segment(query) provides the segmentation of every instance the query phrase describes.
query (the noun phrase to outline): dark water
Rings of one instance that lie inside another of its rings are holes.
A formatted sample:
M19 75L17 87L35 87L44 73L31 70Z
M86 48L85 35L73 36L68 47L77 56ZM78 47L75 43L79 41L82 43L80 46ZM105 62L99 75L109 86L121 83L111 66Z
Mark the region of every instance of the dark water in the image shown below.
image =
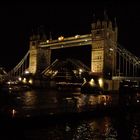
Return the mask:
M12 140L10 139L36 140L114 140L118 139L127 140L133 140L140 139L140 113L139 109L132 111L120 111L118 107L118 94L100 95L85 95L80 93L80 91L62 91L43 89L37 89L24 92L12 93L2 93L1 91L0 104L1 117L0 120L0 139L4 140L7 139Z

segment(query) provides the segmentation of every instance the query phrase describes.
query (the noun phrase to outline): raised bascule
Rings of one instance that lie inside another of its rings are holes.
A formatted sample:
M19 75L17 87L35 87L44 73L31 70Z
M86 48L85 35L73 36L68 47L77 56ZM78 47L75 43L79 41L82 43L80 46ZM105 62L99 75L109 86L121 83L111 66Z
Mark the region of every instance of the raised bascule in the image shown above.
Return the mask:
M52 50L57 49L81 46L90 47L91 47L91 66L90 71L96 75L98 75L104 79L104 83L108 83L108 89L113 89L118 88L118 81L124 78L138 78L139 74L140 59L127 50L118 43L118 29L115 18L113 22L105 15L103 20L102 21L98 20L93 20L92 24L91 25L91 33L83 35L78 35L80 34L70 37L66 37L60 36L58 39L54 40L46 40L48 39L43 40L37 35L35 35L31 36L29 50L25 56L16 67L9 72L10 75L19 75L25 71L25 69L28 69L30 73L34 74L39 73L41 73L51 65L51 56ZM27 60L29 65L26 65L26 63Z

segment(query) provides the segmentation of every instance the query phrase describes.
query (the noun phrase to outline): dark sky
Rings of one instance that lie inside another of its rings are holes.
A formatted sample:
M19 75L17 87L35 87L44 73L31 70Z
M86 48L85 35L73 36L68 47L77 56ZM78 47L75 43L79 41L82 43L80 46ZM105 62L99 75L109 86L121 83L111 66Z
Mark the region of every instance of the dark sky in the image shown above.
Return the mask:
M93 13L100 19L103 15L105 9L110 19L113 20L116 16L119 31L118 38L118 42L127 49L136 55L140 57L140 46L139 42L140 30L140 4L116 4L112 2L109 2L104 4L96 4L96 3L89 5L47 5L43 4L29 5L17 5L19 4L11 5L0 5L0 43L1 41L0 48L0 66L4 67L9 70L13 68L23 57L26 53L29 48L29 37L32 31L37 31L38 26L44 26L44 31L49 39L49 33L52 32L52 38L55 39L61 35L68 36L72 36L78 34L86 34L90 33Z

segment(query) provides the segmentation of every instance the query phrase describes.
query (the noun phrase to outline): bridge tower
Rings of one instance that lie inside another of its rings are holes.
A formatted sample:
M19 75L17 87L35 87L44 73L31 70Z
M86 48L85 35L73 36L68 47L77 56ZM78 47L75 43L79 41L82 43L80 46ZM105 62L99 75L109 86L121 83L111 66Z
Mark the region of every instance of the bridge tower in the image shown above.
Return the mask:
M102 21L98 20L95 19L95 16L91 25L92 42L91 59L91 71L96 74L104 78L105 79L110 79L115 72L116 66L115 61L116 63L116 53L115 48L118 47L114 44L117 44L117 38L118 34L117 30L118 30L116 23L116 19L114 22L114 25L111 20L109 20L107 15L104 12L104 17Z
M40 42L43 40L41 40L39 35L34 35L30 37L30 50L29 65L29 72L35 74L42 72L44 69L50 65L51 57L51 50L50 50L48 46L48 48L44 48L40 47Z

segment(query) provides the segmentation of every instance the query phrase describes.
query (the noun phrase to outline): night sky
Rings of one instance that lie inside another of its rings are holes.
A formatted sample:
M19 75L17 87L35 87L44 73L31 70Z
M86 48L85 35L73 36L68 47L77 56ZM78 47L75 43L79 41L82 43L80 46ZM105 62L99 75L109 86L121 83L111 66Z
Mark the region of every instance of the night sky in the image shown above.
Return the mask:
M43 27L43 30L46 34L48 38L51 31L52 35L52 38L55 39L62 35L66 37L71 36L78 34L86 34L90 33L93 14L99 19L103 17L104 10L106 10L108 16L112 21L116 17L117 21L119 34L118 35L118 42L127 49L140 58L140 45L139 41L140 33L140 4L117 4L109 2L104 4L84 5L44 5L39 4L35 5L17 5L19 4L11 5L0 5L0 50L0 67L4 67L8 70L12 69L23 57L29 49L29 38L32 32L37 32L38 27Z

